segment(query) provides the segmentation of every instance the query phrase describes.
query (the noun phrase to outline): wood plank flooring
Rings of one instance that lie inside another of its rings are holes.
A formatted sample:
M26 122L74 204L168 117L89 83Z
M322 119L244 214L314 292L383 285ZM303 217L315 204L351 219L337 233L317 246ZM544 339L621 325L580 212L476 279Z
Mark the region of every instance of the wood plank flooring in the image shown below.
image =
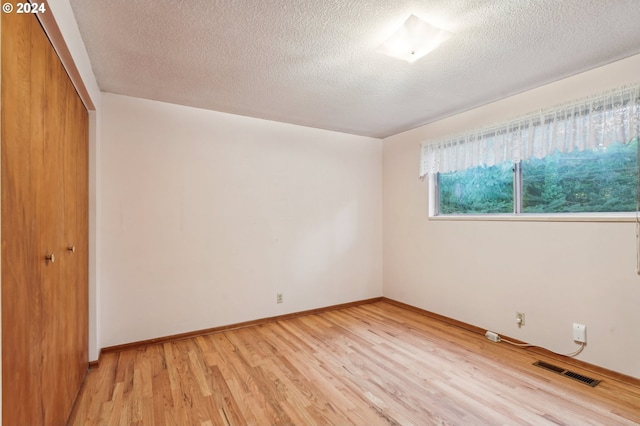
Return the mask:
M543 358L502 343L492 343L478 335L385 302L379 302L354 307L104 355L98 368L90 371L68 424L79 425L412 425L640 425L640 388L606 378L594 388L533 366L532 362ZM595 376L572 368L579 373Z

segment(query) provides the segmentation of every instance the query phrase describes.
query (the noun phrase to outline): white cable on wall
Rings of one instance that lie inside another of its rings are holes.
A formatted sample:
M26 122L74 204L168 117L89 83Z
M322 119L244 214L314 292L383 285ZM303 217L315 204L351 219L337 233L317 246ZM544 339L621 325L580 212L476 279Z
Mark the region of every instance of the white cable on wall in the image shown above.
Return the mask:
M535 347L547 350L555 354L564 356L569 357L574 357L581 353L585 347L585 343L580 343L580 347L575 351L571 353L567 354L562 354L548 349L540 346L529 344L519 344L500 337L500 341L519 347Z
M638 211L636 211L636 257L637 262L636 269L637 275L640 275L640 221L638 217Z
M568 357L574 357L581 353L585 347L586 343L580 341L580 346L577 350L573 352L568 354L564 354L553 351L541 346L531 344L523 343L516 343L506 339L504 339L498 334L494 332L488 331L485 333L485 337L489 340L497 343L502 341L517 347L523 347L521 348L530 347L534 347L543 349L555 354Z
M638 178L637 185L636 208L635 216L636 218L636 260L637 262L636 267L636 271L637 275L640 275L640 145L637 152L637 172Z

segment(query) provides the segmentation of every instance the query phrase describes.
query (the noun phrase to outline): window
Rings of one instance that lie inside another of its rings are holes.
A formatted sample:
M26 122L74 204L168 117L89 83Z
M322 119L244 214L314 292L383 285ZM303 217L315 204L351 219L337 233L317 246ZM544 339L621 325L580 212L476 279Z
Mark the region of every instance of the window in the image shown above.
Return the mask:
M439 205L437 210L439 214L477 214L514 213L514 189L513 182L514 178L513 163L503 163L489 168L482 166L464 170L437 174L437 186Z
M638 138L627 144L615 143L605 148L568 153L556 153L540 159L535 158L515 163L506 162L490 167L481 166L464 170L437 174L437 210L439 214L559 213L604 212L635 212L638 189Z
M557 153L541 159L532 159L522 162L522 213L615 212L631 212L636 210L636 202L638 190L638 137L629 144L616 143L600 149L582 151L565 154Z
M438 215L493 214L533 214L635 212L638 200L638 151L640 128L640 86L619 89L600 96L561 106L487 129L483 129L433 143L424 143L422 147L421 175L434 179L433 212Z

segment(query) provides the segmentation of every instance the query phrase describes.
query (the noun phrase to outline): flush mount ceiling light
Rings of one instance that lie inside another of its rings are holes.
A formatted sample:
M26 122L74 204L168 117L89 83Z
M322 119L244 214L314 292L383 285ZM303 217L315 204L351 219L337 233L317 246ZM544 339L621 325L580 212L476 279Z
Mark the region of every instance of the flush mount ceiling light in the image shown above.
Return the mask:
M452 33L443 29L434 26L413 15L411 15L397 31L385 42L377 49L380 52L395 58L404 60L410 63L412 63L434 50L450 37Z

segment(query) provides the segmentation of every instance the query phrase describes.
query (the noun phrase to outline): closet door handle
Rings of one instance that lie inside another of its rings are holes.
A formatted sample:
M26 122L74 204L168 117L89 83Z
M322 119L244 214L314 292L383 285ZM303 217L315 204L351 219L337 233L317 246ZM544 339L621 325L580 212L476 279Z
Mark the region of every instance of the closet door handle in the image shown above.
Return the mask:
M45 258L48 262L53 263L55 262L55 254L53 253L46 255Z
M74 245L70 246L66 249L71 253L75 253L76 249Z

